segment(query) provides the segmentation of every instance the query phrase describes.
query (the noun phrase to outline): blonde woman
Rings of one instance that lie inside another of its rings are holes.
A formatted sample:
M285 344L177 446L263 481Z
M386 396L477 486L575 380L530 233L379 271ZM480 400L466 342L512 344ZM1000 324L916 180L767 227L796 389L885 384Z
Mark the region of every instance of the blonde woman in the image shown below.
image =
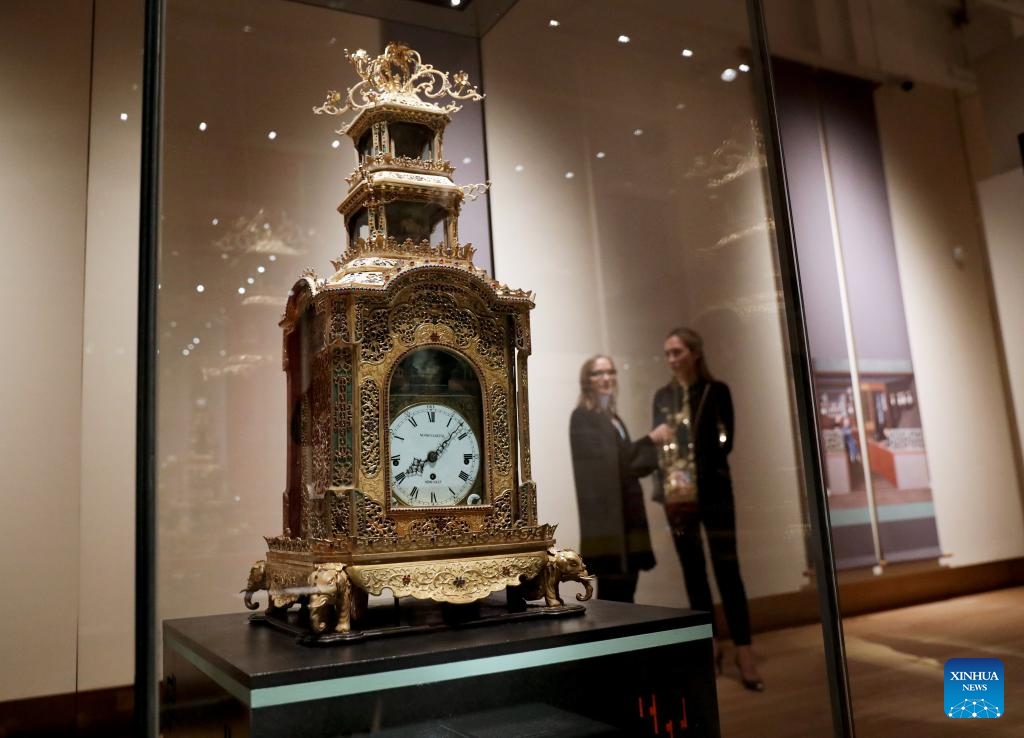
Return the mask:
M671 437L671 430L664 424L634 443L616 410L617 372L611 357L598 355L587 360L580 369L580 398L570 420L570 436L573 467L580 519L581 552L590 573L598 577L598 599L633 602L639 571L651 569L655 565L642 492L639 480L657 469L656 446Z

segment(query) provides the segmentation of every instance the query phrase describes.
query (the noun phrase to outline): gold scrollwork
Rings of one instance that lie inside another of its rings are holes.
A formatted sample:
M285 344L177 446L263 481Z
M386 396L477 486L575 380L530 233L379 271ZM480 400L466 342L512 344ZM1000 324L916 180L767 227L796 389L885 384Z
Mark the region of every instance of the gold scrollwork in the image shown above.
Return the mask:
M541 553L452 560L359 566L351 566L346 570L354 583L369 593L377 595L389 588L396 597L406 596L452 603L468 603L537 576L547 562L547 552Z
M490 420L493 433L493 441L494 463L498 470L504 473L508 473L511 462L511 444L508 411L508 397L506 389L499 384L492 384L490 391L490 397L491 415Z
M470 532L470 526L468 521L462 518L450 516L434 516L426 518L414 520L409 528L410 535L425 537L450 536Z
M352 378L351 353L349 348L336 348L333 352L333 402L332 425L333 462L331 486L342 486L351 485L353 480L353 454L351 437L352 415Z
M386 308L372 310L364 306L360 311L363 315L361 322L361 361L368 363L379 363L384 360L393 345L391 336L388 327L388 312Z
M510 529L513 525L512 495L511 490L506 489L499 495L495 499L492 504L492 512L485 517L483 523L484 530L493 532Z
M394 520L386 515L382 505L360 493L356 500L357 518L359 522L358 529L369 539L382 539L391 540L396 537L396 524Z
M380 390L376 382L370 378L366 378L362 383L360 391L361 425L360 439L361 447L361 461L363 473L371 477L376 476L379 470L380 456L379 423L381 410L380 405Z

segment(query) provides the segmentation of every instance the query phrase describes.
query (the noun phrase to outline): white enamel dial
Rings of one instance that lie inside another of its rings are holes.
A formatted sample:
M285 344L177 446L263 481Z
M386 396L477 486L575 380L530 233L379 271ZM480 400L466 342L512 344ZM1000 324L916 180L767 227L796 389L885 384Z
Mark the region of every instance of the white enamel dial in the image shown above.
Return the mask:
M457 410L442 404L425 403L410 406L397 415L389 425L391 488L395 504L413 507L446 506L481 503L479 495L470 494L480 470L480 454L478 438L464 417Z

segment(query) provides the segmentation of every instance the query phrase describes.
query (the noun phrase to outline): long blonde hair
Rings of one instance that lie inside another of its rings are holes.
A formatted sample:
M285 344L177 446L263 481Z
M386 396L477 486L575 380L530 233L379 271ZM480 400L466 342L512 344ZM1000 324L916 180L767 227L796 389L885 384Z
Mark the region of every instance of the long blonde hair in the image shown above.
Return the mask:
M609 402L606 406L601 404L591 386L591 374L597 361L601 359L607 360L611 365L612 369L616 370L614 361L609 355L597 354L587 359L580 368L579 378L580 392L577 407L607 413L612 415L616 414L617 381Z

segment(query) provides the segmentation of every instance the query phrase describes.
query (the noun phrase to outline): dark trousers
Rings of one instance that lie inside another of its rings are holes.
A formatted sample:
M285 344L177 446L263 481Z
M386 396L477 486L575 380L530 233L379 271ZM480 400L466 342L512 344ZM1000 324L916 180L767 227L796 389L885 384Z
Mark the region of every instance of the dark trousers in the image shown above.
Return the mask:
M639 575L635 573L626 574L619 574L599 575L597 579L597 599L633 603Z
M749 645L751 641L748 607L745 590L740 573L736 541L735 512L730 493L712 505L701 503L699 512L685 525L681 533L672 534L683 572L686 588L691 608L713 612L713 603L701 534L702 525L706 535L715 577L722 600L723 609L733 642L737 645Z

